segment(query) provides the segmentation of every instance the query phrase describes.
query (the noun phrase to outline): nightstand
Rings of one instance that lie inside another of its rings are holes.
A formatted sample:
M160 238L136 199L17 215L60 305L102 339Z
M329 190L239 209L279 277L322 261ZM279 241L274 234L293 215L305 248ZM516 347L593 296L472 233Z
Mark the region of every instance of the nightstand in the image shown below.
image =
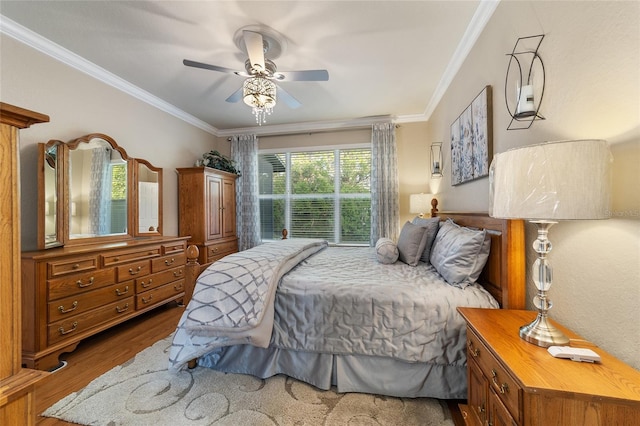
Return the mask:
M600 355L602 363L584 363L552 357L545 348L528 343L519 337L519 327L535 319L536 312L516 310L457 308L467 323L468 404L460 407L467 425L607 425L637 425L640 420L640 371L629 366L599 348L591 346L576 334L554 322L577 346L589 347Z

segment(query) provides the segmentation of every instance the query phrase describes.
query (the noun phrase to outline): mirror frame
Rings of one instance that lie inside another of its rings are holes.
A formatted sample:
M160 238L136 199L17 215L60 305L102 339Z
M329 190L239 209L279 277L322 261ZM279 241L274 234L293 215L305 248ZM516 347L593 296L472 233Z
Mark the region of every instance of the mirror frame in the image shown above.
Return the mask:
M110 136L100 133L92 133L66 142L55 140L39 144L38 175L38 248L45 249L67 245L72 246L100 242L119 242L144 237L161 236L163 223L163 194L162 168L154 166L146 160L142 159L129 157L125 150ZM127 164L127 233L94 236L83 238L70 238L70 182L71 178L68 163L71 157L69 151L76 148L83 143L88 143L94 139L101 139L110 144L112 148L118 152ZM158 173L158 228L153 232L140 233L137 228L139 221L139 211L138 168L141 164ZM45 226L46 215L45 202L46 192L44 163L46 159L46 149L58 144L56 184L57 199L56 212L56 241L46 243Z
M37 217L38 249L44 249L58 247L64 245L64 228L62 219L64 215L64 204L62 199L60 198L62 185L64 184L64 170L66 162L65 155L64 142L57 140L51 140L46 143L38 143L38 188ZM55 240L47 242L46 236L47 204L46 178L45 171L47 159L47 152L52 146L57 146L57 150L55 170L55 195L56 199L55 208L55 221L54 225L55 231Z
M133 161L133 172L134 176L131 189L134 194L133 198L135 201L133 220L133 228L134 236L139 237L158 235L162 235L163 223L163 172L162 168L156 167L144 159L134 158ZM157 174L158 192L158 225L154 231L142 232L139 230L140 218L140 195L139 191L140 175L139 169L140 169L141 164Z

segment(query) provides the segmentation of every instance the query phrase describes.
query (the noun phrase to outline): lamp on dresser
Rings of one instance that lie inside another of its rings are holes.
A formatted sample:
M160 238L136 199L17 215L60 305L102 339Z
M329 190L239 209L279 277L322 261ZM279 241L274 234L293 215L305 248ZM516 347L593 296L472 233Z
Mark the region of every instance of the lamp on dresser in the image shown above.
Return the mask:
M490 217L528 219L537 226L538 236L532 245L538 256L533 265L532 276L538 291L533 301L538 313L535 321L520 328L520 337L529 342L544 347L569 344L569 339L548 321L547 314L552 305L547 295L552 283L552 269L547 257L552 248L547 232L557 221L566 220L603 219L609 218L611 186L611 166L612 158L607 142L603 140L578 140L543 143L510 150L496 155L490 167Z

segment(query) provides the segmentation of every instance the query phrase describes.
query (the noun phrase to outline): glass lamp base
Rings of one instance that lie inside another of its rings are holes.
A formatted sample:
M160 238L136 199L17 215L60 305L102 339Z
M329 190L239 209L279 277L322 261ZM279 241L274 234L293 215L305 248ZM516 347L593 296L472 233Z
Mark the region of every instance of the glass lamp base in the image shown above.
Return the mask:
M519 333L521 338L528 342L543 347L569 345L569 339L559 330L549 322L547 317L540 314L537 317L532 323L522 326Z

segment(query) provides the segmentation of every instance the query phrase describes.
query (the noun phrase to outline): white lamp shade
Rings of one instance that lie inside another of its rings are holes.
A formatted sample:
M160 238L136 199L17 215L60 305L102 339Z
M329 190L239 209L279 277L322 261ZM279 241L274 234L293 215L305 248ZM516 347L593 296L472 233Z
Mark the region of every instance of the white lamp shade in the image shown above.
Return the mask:
M410 194L410 213L423 213L431 211L431 201L433 197L432 194L426 194L423 193L419 194Z
M612 156L606 140L576 140L544 143L511 150L495 155L490 170L490 216L500 218L513 218L539 220L606 219L610 214L611 180L611 170Z

